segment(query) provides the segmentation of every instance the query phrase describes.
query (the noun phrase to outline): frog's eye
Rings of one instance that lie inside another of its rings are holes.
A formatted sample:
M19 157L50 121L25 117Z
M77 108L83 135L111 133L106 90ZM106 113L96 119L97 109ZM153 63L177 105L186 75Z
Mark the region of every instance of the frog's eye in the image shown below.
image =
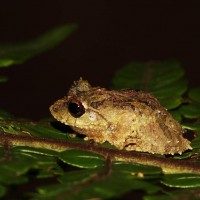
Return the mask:
M76 99L71 99L68 103L68 110L73 117L78 118L82 116L85 112L85 108L84 107L80 101Z

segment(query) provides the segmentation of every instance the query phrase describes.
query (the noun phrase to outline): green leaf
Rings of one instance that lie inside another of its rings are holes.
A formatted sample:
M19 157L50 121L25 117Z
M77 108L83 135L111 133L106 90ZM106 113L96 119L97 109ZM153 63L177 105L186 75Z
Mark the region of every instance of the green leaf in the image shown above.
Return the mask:
M32 123L29 124L21 125L21 129L22 128L27 131L31 133L34 136L47 138L58 139L64 140L67 139L67 134L57 129L53 128L54 127L47 124L30 124Z
M188 159L192 157L194 154L194 148L193 151L186 151L180 155L181 154L176 154L172 157L175 159L187 159L188 157Z
M5 119L12 119L15 117L9 113L5 111L0 109L0 120Z
M46 156L57 156L58 154L59 153L52 150L45 149L39 148L26 147L22 147L18 146L20 147L13 147L12 150L16 151L14 152L19 152L28 153L41 155Z
M74 171L69 171L64 173L63 176L59 177L59 179L58 179L61 183L66 184L71 187L71 186L82 183L89 180L90 178L94 176L94 174L100 173L105 169L102 167L96 167L98 168L88 169L90 168L76 170Z
M105 161L104 162L104 157L97 154L76 150L66 150L68 151L64 151L59 154L59 158L64 162L68 164L82 168L95 168L104 165Z
M97 168L93 169L84 169L72 171L69 171L63 174L59 179L60 183L51 185L43 186L38 187L38 194L35 194L33 199L53 199L65 196L69 198L69 196L71 196L75 193L77 193L75 188L77 188L88 181L92 178L98 173L102 172L103 170L103 168Z
M1 155L0 173L1 173L0 179L0 183L9 185L12 184L23 184L28 182L29 180L27 173L28 173L33 170L38 170L37 177L38 178L46 178L53 177L57 175L61 175L63 172L60 167L61 166L57 165L55 156L49 155L51 156L47 156L48 153L44 150L42 149L40 150L46 153L43 153L43 154L31 151L31 149L27 147L14 147L10 153L11 154L10 158L5 155L3 155L3 149L2 147L0 153Z
M3 197L6 193L6 188L4 186L0 185L0 197Z
M150 194L153 194L161 190L160 187L156 186L145 181L141 178L135 178L132 174L128 173L127 174L121 173L119 169L113 169L111 173L106 173L105 169L101 168L94 168L96 169L75 170L77 171L68 172L63 175L60 180L62 184L56 184L49 186L43 186L38 189L39 193L35 195L34 199L53 199L63 197L74 200L83 199L90 199L97 198L106 199L111 198L118 197L132 190L142 190Z
M0 83L5 82L8 80L8 77L4 76L0 76Z
M184 70L181 68L179 63L175 61L165 61L167 62L156 63L133 62L116 71L115 75L113 79L113 86L117 88L132 88L149 91L157 90L173 83L182 78L184 74Z
M112 177L108 179L98 183L96 183L87 188L75 196L77 197L72 199L86 199L93 198L97 196L100 198L104 199L118 197L116 196L120 196L132 190L148 190L149 193L154 193L157 189L157 187L147 182L134 180L127 180L121 179L121 181L120 182L120 177L113 177L112 175Z
M199 198L199 191L198 187L197 189L189 189L183 188L185 189L180 189L173 191L168 191L170 192L163 191L164 194L150 195L144 197L144 200L173 200L171 199L176 200L181 200L179 199L188 200L198 200Z
M199 103L200 103L200 88L198 87L196 88L194 88L190 89L188 96L195 101Z
M149 166L139 164L135 163L134 164L132 163L116 162L114 162L112 166L114 171L120 171L121 173L136 174L137 176L137 173L141 173L150 175L151 174L155 175L160 174L162 174L162 172L161 168Z
M170 110L171 109L177 108L182 102L182 98L179 96L175 95L171 97L167 97L163 99L160 99L160 101L161 105Z
M174 197L172 196L168 195L170 196L166 195L149 195L147 196L146 197L145 195L144 200L170 200Z
M6 169L3 169L1 166L0 170L1 174L0 178L0 182L1 184L12 185L17 185L24 184L28 182L28 177L24 176L19 176L15 173L14 172L10 172Z
M191 145L193 149L200 149L200 136L197 139L195 139L192 141ZM200 152L198 152L198 155L200 155ZM194 152L194 150L193 151ZM200 157L200 156L199 156Z
M194 149L199 148L200 150L200 133L199 135L200 129L200 122L198 121L197 121L193 123L184 123L182 124L183 128L193 131L194 131L194 135L198 135L196 136L195 137L191 142L191 145L193 149L193 153L194 151Z
M59 197L64 200L68 198L69 194L68 194L65 192L69 189L68 188L66 184L53 184L49 185L43 186L37 188L37 193L33 195L32 200L42 200L42 199L46 200L50 200L59 199Z
M191 188L200 187L200 175L194 174L175 174L171 175L167 175L165 176L163 181L160 181L165 185L170 187L185 188Z
M172 110L174 111L170 111L170 112L174 118L175 119L179 122L181 122L182 117L181 116L180 112L176 110Z
M155 63L153 62L151 63L133 62L120 69L116 72L112 81L114 88L129 88L143 90L151 93L158 98L165 107L169 109L173 109L177 107L181 104L181 95L186 91L188 82L183 78L184 74L184 70L181 68L180 64L176 61L167 61L165 62Z
M16 134L20 134L21 132L21 131L18 127L14 127L12 124L4 126L3 124L5 124L0 122L0 131L1 131L5 133Z
M67 37L75 30L76 30L77 26L76 24L69 24L61 26L51 30L39 37L31 41L22 43L7 45L9 44L1 44L0 47L0 67L7 67L14 64L18 64L22 63L36 55L37 55L51 48L52 48L62 41Z
M0 168L1 170L5 170L5 169L9 171L11 174L12 172L19 176L20 175L26 173L29 169L30 167L34 167L36 163L34 158L26 155L18 154L13 154L12 156L12 160L6 161L8 162L1 163Z
M29 157L22 155L12 154L12 159L6 162L2 162L0 166L0 170L1 174L0 179L0 183L5 184L23 184L27 182L28 182L28 177L22 176L23 174L27 173L30 168L34 166L35 163L34 160L29 158Z
M196 102L192 102L191 104L186 105L182 105L180 109L179 110L182 115L186 118L192 119L199 118L200 116L200 103Z
M198 131L200 131L200 122L196 121L198 122L190 123L182 123L183 128L185 128L189 130Z
M180 113L186 118L192 119L199 118L200 116L200 88L193 88L192 90L191 88L188 94L189 98L190 98L188 104L184 105L182 105L180 109Z
M157 89L158 90L153 90L152 93L154 95L159 99L163 99L168 98L168 100L170 96L172 99L175 95L177 98L178 94L180 96L186 91L187 87L188 81L183 79L180 79L178 82L174 83L174 82L168 85L165 85L168 87L160 88L159 90Z
M141 179L139 180L134 179L131 175L125 175L118 172L118 173L113 172L112 174L105 179L100 180L95 182L87 187L83 190L82 190L71 199L91 199L95 197L100 197L98 198L104 199L113 198L118 196L118 197L132 190L142 190L146 192L151 194L156 192L160 190L160 188L159 187Z

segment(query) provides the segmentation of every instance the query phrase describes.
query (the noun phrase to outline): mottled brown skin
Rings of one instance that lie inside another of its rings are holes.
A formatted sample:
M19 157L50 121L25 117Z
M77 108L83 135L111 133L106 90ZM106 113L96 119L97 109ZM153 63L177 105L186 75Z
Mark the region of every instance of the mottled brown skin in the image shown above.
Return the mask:
M191 149L190 143L187 139L183 138L184 131L180 124L162 107L157 99L148 93L142 91L128 90L106 90L105 88L93 87L86 81L81 79L78 81L74 82L67 95L63 98L55 102L50 108L52 115L59 121L69 126L77 132L86 135L87 140L92 139L97 142L102 143L106 141L120 149L132 150L160 154L170 154L181 153L188 149ZM68 110L71 101L80 103L83 107L83 113L79 116L74 117L72 113Z

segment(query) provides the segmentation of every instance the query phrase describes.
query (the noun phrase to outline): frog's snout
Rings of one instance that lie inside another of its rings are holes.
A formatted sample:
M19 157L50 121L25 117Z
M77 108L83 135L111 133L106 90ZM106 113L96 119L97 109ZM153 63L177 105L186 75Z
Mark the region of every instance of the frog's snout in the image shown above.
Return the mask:
M65 101L61 100L56 101L53 105L50 106L50 111L52 115L56 118L58 118L56 117L64 112L65 114L67 111L67 107Z

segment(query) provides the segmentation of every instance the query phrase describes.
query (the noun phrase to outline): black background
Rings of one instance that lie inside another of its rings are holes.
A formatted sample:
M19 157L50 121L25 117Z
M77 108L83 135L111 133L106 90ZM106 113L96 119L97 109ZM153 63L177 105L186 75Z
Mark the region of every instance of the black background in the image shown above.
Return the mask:
M40 1L29 1L25 0L9 1L0 2L0 42L11 42L30 40L61 24L74 22L78 24L80 28L61 44L55 48L45 53L34 58L23 64L0 70L0 75L7 75L10 80L6 83L0 84L1 97L0 98L0 108L4 109L20 117L28 117L32 119L38 119L50 116L48 108L53 102L59 98L64 96L72 82L81 76L89 81L94 85L104 86L109 87L111 78L115 70L133 60L140 61L178 59L182 64L190 81L190 86L196 86L200 85L199 81L200 33L200 6L199 1L180 1L172 0L164 1L136 0L124 1L104 0L78 1L74 0Z

